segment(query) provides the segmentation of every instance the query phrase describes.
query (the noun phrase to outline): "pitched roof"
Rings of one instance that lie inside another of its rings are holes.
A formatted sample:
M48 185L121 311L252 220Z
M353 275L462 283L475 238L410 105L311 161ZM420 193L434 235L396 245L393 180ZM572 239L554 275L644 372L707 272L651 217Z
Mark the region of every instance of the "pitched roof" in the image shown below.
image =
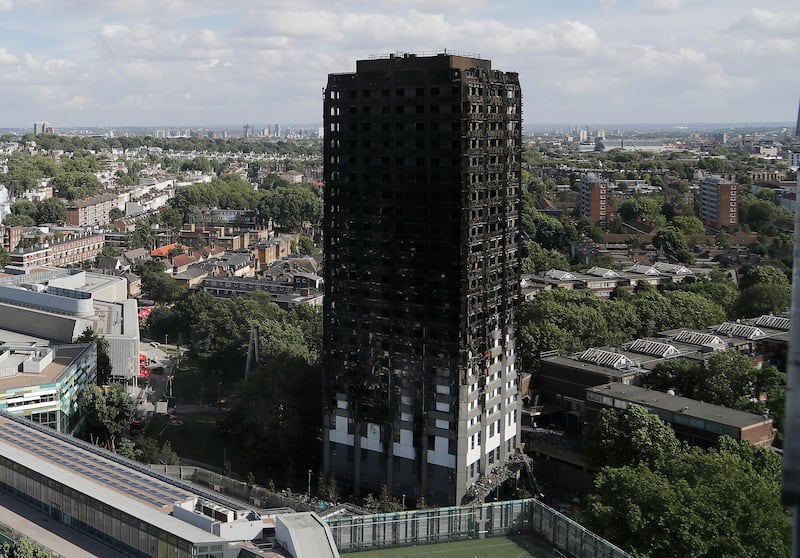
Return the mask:
M151 257L167 257L170 251L180 246L176 243L172 243L161 247L151 251Z
M179 254L172 259L172 265L175 267L180 267L192 264L200 261L200 256L191 254Z

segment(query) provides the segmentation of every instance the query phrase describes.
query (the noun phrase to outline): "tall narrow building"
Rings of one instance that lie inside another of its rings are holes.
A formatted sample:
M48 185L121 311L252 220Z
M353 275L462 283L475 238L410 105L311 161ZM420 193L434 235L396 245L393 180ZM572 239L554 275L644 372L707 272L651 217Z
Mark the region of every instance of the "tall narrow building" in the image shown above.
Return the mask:
M700 218L705 225L718 230L724 229L730 231L736 227L738 220L738 207L737 192L738 184L718 176L709 176L704 178L700 188L701 197Z
M460 504L472 485L515 456L519 440L515 333L520 300L520 208L521 94L517 74L492 70L491 61L448 53L434 56L397 55L358 61L355 73L330 74L324 94L325 215L324 220L325 283L323 360L325 372L324 466L344 490L360 495L386 485L392 493L413 502L422 497L430 504Z

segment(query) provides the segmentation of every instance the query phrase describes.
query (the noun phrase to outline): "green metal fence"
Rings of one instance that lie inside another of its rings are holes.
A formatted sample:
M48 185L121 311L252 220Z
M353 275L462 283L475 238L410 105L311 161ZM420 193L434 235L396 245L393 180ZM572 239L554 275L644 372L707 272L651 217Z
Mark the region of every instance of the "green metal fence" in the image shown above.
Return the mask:
M525 532L534 533L550 543L553 547L571 557L578 558L632 558L629 554L584 528L579 524L536 499L526 499L463 507L451 507L373 515L326 518L339 551L345 553L388 547L414 545L498 536Z

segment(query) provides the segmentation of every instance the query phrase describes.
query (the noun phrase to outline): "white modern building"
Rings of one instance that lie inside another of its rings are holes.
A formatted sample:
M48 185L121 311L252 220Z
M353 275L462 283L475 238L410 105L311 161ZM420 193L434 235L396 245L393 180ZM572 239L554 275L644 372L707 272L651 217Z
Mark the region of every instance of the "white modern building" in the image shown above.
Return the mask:
M56 344L73 342L89 327L108 340L113 376L126 379L134 378L138 373L139 338L138 317L136 301L127 297L127 282L125 278L86 272L82 270L44 267L24 269L8 267L0 275L0 329L6 330L49 340Z

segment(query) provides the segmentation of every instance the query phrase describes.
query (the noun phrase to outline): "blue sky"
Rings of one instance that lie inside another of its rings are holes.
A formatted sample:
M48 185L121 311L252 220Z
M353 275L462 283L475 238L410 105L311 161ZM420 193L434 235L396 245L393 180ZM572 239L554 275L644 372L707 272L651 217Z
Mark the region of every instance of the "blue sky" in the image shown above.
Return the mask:
M35 120L46 120L58 127L143 125L178 126L253 123L315 123L321 121L321 93L328 73L354 71L356 59L394 51L439 52L444 49L476 53L493 60L494 67L520 73L526 123L750 122L794 120L800 95L800 75L796 72L800 50L800 12L793 0L409 0L0 0L0 127L31 127Z

